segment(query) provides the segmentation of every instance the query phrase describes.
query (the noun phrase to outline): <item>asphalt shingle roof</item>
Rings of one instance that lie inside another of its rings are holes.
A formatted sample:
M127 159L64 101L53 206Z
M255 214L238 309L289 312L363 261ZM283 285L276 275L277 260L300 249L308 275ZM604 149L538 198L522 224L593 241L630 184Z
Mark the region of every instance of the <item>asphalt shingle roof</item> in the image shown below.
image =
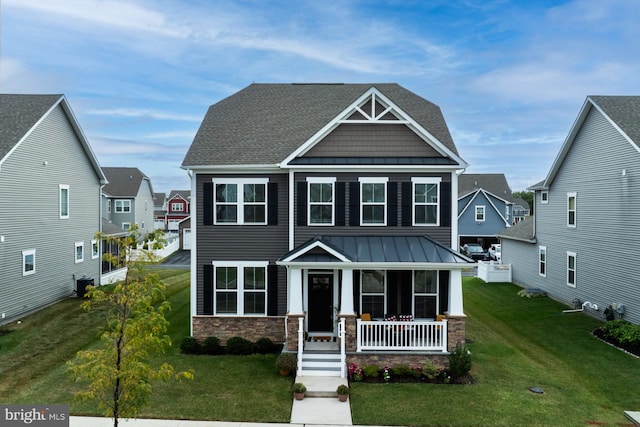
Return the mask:
M150 179L137 168L133 167L103 167L102 170L108 180L108 184L103 187L103 193L104 193L112 197L135 197L138 193L143 179Z
M459 197L463 197L481 188L490 193L505 200L512 202L515 201L504 174L469 174L465 173L460 175L458 181Z
M590 96L589 98L608 116L633 140L636 145L640 147L640 96Z
M253 84L213 105L208 110L190 148L181 166L186 167L214 165L265 165L278 164L373 86L457 155L457 150L438 106L396 84Z
M497 234L498 237L503 238L514 240L522 241L530 243L535 243L534 228L534 216L530 216L512 226L504 229L504 230Z

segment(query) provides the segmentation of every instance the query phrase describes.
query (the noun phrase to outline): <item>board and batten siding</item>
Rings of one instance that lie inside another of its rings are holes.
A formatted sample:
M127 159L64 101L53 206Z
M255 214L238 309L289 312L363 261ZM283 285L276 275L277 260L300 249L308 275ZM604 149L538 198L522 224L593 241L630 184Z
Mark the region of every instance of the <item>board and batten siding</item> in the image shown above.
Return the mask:
M272 264L283 255L288 252L288 174L257 175L239 174L232 175L226 174L215 175L209 174L196 174L197 201L196 224L195 224L197 236L196 263L198 270L196 275L197 279L197 312L201 313L203 309L204 288L203 283L203 265L211 265L213 260L224 261L268 261ZM277 183L277 225L204 225L203 210L203 188L205 183L212 183L213 177L234 178L269 178L269 183ZM286 270L278 266L278 314L283 315L286 310Z
M62 108L58 106L47 116L4 162L0 171L0 235L4 237L4 242L0 242L0 317L0 324L72 295L75 288L75 280L85 276L93 278L98 285L100 278L100 258L92 259L91 242L100 225L100 186L99 179L69 122ZM59 184L69 185L69 219L59 219ZM35 274L22 276L22 250L36 250ZM84 242L84 262L75 263L75 242Z
M551 296L568 304L575 298L597 304L602 309L613 303L625 304L626 309L624 318L640 324L640 284L637 278L636 270L632 267L640 231L640 154L606 119L600 112L591 108L549 190L549 202L541 205L536 194L536 235L538 243L535 247L534 259L537 266L537 246L547 246L547 277L538 277L535 286L546 290ZM576 228L567 227L567 196L568 192L576 192L577 199ZM576 253L576 288L567 285L567 252ZM513 277L520 277L515 267ZM505 247L503 257L508 255Z

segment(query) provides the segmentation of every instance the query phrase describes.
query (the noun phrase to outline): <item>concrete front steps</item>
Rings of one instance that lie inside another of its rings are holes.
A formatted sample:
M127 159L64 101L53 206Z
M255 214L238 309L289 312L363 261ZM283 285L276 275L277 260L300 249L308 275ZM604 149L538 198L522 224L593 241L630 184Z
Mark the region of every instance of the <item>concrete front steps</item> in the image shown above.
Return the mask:
M340 353L327 352L305 351L302 356L302 375L306 377L316 376L317 377L340 377L341 371Z

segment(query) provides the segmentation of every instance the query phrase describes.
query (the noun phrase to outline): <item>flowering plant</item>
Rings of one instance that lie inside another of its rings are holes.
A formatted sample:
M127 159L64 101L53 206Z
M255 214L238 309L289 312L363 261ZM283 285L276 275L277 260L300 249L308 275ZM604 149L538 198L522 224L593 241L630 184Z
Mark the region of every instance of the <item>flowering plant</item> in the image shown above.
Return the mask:
M384 381L388 383L390 381L391 377L391 366L388 364L386 364L383 370L383 377Z
M348 373L350 378L355 381L362 381L363 377L363 375L362 368L358 366L354 363L350 363L348 369Z

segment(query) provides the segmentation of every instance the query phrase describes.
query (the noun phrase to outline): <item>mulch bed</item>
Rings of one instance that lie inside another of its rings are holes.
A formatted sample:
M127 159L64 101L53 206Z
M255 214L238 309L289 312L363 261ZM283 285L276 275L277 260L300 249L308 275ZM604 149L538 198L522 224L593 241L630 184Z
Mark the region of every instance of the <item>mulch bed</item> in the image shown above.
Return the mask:
M619 342L608 339L604 337L599 327L591 333L596 337L605 342L611 345L636 357L640 358L640 345L628 345L620 344Z
M394 384L411 383L436 384L474 384L475 380L471 374L468 374L460 378L452 378L446 371L442 371L433 378L429 378L422 376L418 378L411 376L393 376L387 381L385 381L381 374L377 378L366 377L360 382L367 383L381 384L386 383ZM350 381L354 381L352 378Z

